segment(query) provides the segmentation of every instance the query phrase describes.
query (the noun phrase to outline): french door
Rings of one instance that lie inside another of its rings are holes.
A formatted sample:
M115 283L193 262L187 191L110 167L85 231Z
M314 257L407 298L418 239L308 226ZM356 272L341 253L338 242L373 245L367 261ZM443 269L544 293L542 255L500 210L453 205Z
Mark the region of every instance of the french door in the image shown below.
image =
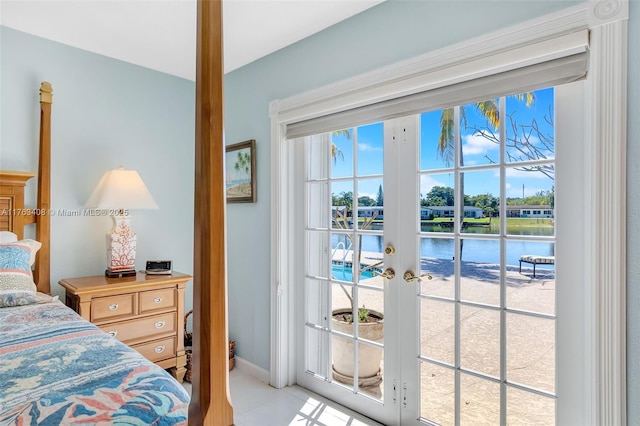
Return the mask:
M580 283L559 277L580 276L580 256L571 256L571 234L559 231L559 223L581 222L580 214L555 195L579 191L583 172L571 157L579 152L581 121L580 106L581 88L579 83L393 119L306 138L301 163L304 176L301 230L304 250L297 254L305 272L299 294L297 383L386 424L498 425L514 424L549 425L584 407L562 396L581 389L577 369L556 367L580 356L582 341L570 345L560 342L583 315ZM556 282L565 289L556 292Z

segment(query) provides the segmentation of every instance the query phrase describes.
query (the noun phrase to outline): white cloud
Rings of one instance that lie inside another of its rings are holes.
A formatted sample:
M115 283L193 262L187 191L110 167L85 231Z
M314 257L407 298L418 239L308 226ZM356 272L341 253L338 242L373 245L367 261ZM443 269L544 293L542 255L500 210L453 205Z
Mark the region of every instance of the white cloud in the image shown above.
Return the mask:
M420 187L419 189L422 195L424 195L431 191L432 188L436 186L453 187L453 178L452 176L450 182L442 182L435 179L433 175L421 175L420 180Z
M482 136L476 133L474 134L464 136L463 151L464 155L473 155L484 154L490 151L494 150L498 150L499 145Z
M377 151L382 152L383 148L379 146L374 146L366 143L358 142L358 150L361 151L366 151L373 152Z

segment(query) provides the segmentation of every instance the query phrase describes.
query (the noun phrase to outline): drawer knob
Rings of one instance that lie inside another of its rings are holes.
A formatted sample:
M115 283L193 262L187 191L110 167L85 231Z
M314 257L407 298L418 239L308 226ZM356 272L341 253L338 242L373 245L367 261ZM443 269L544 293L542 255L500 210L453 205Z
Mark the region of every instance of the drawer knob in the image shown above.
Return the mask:
M162 301L162 297L157 297L153 299L154 303L161 303Z
M109 305L108 309L111 311L113 311L117 310L119 305L115 303L110 305Z
M159 321L155 323L155 327L159 329L164 327L166 323L165 321Z
M154 349L156 353L162 353L164 351L165 347L164 345L159 345L161 346L158 346Z
M116 337L118 333L118 331L116 330L112 330L114 331L109 331L108 334L112 337Z

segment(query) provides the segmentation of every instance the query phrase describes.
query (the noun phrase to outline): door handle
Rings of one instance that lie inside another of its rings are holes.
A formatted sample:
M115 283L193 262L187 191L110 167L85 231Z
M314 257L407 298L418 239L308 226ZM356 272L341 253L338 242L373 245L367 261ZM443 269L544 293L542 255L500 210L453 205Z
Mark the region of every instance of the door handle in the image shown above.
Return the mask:
M408 270L403 274L403 278L407 283L416 282L421 282L422 278L426 278L430 281L433 277L429 274L424 274L420 276L416 276L412 271Z
M395 276L395 270L392 268L386 268L385 270L381 272L373 271L372 272L377 275L381 276L384 278L389 279L389 280L394 278Z

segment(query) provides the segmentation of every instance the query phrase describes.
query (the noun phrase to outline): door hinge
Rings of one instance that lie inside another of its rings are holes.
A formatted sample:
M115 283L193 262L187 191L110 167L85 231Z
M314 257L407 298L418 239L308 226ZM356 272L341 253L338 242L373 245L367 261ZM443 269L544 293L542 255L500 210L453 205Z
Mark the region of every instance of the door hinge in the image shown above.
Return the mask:
M396 404L397 402L397 380L394 379L393 384L393 403Z

